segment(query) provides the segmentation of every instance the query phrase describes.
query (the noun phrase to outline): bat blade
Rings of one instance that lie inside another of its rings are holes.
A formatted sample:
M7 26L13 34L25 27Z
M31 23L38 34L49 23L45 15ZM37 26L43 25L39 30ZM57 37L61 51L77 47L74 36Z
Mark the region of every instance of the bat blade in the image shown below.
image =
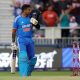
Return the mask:
M11 73L15 73L16 71L16 52L18 51L14 50L12 51L13 53L12 52L11 64Z

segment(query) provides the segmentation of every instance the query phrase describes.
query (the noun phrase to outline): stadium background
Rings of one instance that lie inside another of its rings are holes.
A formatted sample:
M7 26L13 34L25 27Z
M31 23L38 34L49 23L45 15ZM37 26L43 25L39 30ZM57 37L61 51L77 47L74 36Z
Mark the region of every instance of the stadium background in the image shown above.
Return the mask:
M35 68L35 72L37 70L45 71L50 70L48 71L52 71L59 70L57 71L66 70L71 70L72 64L72 42L74 37L70 37L69 34L69 32L70 28L68 27L63 27L59 26L55 27L46 27L46 26L41 24L41 29L38 31L34 32L34 35L44 35L42 36L35 36L33 37L35 42L36 52L37 58L38 56L39 61L37 65L37 68ZM0 71L9 71L10 69L10 58L9 60L11 52L10 46L11 42L11 35L12 23L14 19L14 17L12 13L13 13L13 7L11 7L12 1L10 0L0 0ZM52 53L53 55L53 57L52 58L48 57L47 56L45 60L41 55L42 55L46 54L45 55L49 54L50 52L50 57ZM53 54L54 50L57 54L55 55ZM77 31L78 30L80 29L78 25ZM78 17L80 17L80 13L79 16L77 14L77 18ZM39 4L39 2L36 2L36 4ZM40 67L41 64L44 67ZM79 41L79 36L77 38ZM70 0L68 1L72 1L74 0ZM45 61L44 62L44 63L41 62ZM80 60L80 55L79 58ZM67 1L69 0L65 0ZM79 32L78 34L80 34ZM5 56L6 54L6 58ZM6 66L5 64L6 62ZM47 65L48 63L48 67ZM54 74L53 72L52 74ZM79 8L80 10L80 7ZM53 66L50 66L51 65Z

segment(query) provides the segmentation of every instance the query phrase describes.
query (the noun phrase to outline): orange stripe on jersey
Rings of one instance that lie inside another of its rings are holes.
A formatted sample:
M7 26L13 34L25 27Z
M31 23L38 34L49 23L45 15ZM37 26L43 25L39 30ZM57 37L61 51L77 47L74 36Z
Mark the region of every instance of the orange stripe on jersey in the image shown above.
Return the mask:
M12 29L12 32L15 33L17 29Z

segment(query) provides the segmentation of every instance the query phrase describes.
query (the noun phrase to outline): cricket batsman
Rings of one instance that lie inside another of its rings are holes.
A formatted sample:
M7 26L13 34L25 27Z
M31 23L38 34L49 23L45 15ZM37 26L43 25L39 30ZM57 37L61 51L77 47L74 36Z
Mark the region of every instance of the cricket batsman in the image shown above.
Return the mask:
M19 52L19 70L20 76L30 76L33 70L36 63L37 59L35 56L35 53L34 42L32 38L32 34L33 36L32 31L33 27L36 27L38 30L40 27L38 21L34 16L33 18L32 12L31 5L27 5L25 3L22 7L22 11L21 15L17 16L14 21L12 32L12 47L14 51L15 47L17 48L16 43L16 39L17 41Z

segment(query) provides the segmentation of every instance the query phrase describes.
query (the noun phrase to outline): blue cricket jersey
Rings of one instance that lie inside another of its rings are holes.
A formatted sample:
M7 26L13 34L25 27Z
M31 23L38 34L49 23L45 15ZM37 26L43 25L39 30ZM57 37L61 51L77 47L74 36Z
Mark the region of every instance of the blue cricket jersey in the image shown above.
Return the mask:
M16 17L14 22L13 27L15 29L17 29L17 34L16 32L17 36L17 37L28 38L32 38L32 23L30 21L30 16L24 17L23 17L20 15Z

